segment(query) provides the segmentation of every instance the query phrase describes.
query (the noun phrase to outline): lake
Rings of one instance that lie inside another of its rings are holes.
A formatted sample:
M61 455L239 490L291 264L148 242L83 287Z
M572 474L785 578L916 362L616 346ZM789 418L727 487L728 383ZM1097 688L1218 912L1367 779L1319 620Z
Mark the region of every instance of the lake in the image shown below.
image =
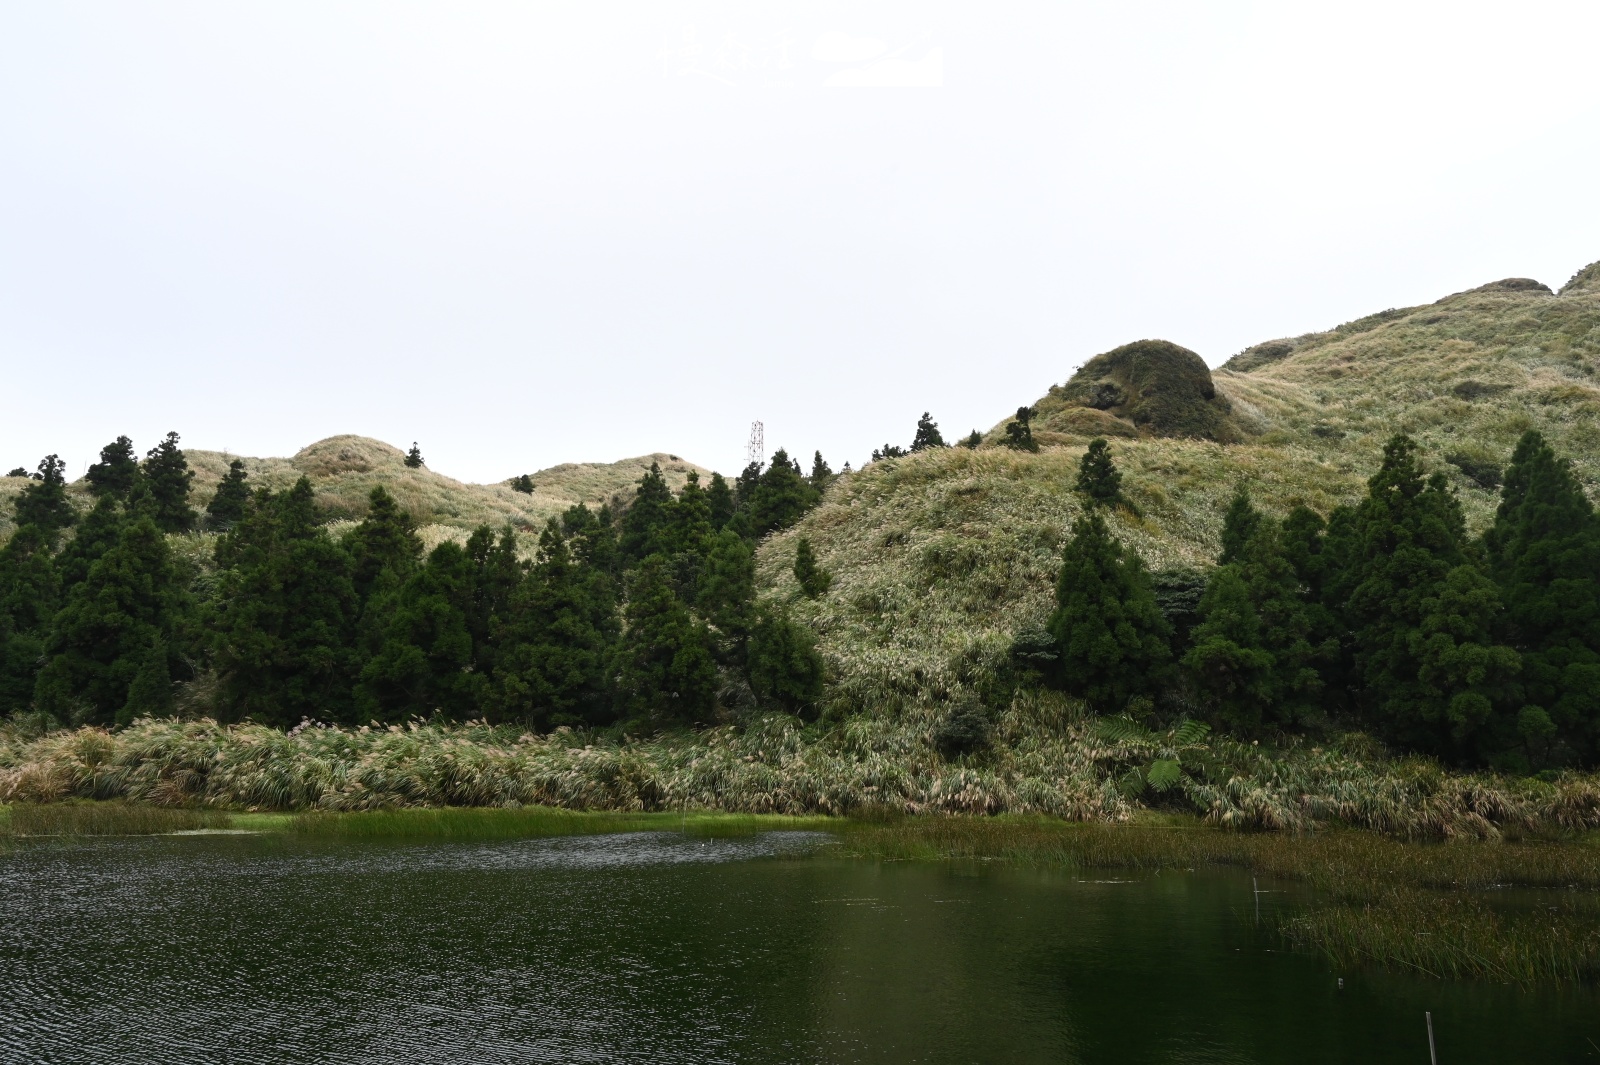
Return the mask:
M56 1063L522 1062L939 1063L1428 1063L1424 1010L1433 1012L1440 1064L1600 1061L1600 995L1592 988L1537 993L1371 972L1335 972L1320 958L1289 952L1269 929L1275 913L1300 901L1292 885L1255 896L1249 875L1219 869L1176 874L1042 872L988 864L876 863L831 857L825 835L776 832L732 839L640 832L518 841L349 843L284 835L208 835L27 843L0 854L0 1061Z

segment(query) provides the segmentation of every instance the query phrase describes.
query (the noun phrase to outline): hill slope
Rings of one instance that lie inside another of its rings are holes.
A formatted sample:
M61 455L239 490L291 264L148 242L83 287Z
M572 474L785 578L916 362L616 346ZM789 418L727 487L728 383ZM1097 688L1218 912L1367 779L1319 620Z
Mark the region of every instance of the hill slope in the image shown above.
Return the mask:
M1080 507L1071 489L1083 449L1091 436L1107 436L1138 516L1116 514L1114 530L1155 568L1208 566L1217 552L1222 510L1238 484L1247 484L1261 509L1280 515L1301 502L1322 513L1359 497L1390 435L1405 430L1422 442L1428 462L1450 472L1474 532L1493 516L1495 477L1522 431L1538 427L1591 488L1600 480L1600 263L1582 270L1559 294L1525 278L1498 282L1421 307L1390 310L1323 332L1254 345L1210 375L1214 398L1192 379L1167 392L1210 407L1196 420L1169 409L1159 421L1139 418L1130 385L1160 393L1168 380L1127 365L1128 346L1096 359L1035 403L1037 455L999 447L1002 421L977 450L943 449L877 462L836 481L820 506L797 527L762 544L758 558L764 587L813 625L837 677L835 707L850 711L916 710L988 675L1003 661L1015 632L1040 626L1052 607L1061 544ZM804 600L790 572L797 538L808 537L835 581L826 597ZM1211 428L1209 440L1182 435L1185 424ZM1192 373L1192 363L1172 354L1173 372Z

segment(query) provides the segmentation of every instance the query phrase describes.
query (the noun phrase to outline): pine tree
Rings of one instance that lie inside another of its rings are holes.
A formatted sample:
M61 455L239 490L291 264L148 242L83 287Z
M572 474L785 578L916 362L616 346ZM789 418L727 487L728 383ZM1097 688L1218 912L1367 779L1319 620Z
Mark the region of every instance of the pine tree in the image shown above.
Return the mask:
M664 540L673 522L676 501L666 483L657 463L653 461L636 488L635 497L622 517L619 547L623 560L630 565L649 555L661 552L665 546Z
M223 477L206 509L208 527L224 531L243 518L250 498L250 489L247 484L248 476L241 460L233 459L230 463L228 473Z
M1540 434L1531 430L1520 439L1505 475L1502 499L1493 525L1484 536L1489 572L1495 576L1506 608L1500 623L1501 635L1522 655L1521 685L1530 729L1541 730L1540 714L1579 758L1591 764L1600 758L1600 522L1567 460L1559 459Z
M793 571L803 594L815 600L825 594L831 586L832 576L817 565L816 559L808 539L802 536L798 541Z
M406 467L414 469L423 467L425 463L421 452L415 440L406 454L403 462Z
M179 533L193 531L199 518L188 501L193 474L179 445L179 435L171 431L157 447L148 452L143 467L144 481L154 506L153 518L162 532Z
M812 487L819 493L823 492L831 482L835 475L829 465L824 459L821 453L818 449L814 454L812 469L809 480Z
M251 718L286 728L306 718L354 722L351 695L356 670L354 632L359 603L351 577L351 559L320 524L310 483L304 476L290 489L277 495L258 490L244 519L218 542L217 559L224 568L210 623L214 636L214 660L221 678L223 711L234 719Z
M356 594L365 603L386 572L391 575L390 586L397 587L412 575L422 557L423 545L415 530L415 523L383 486L376 486L370 491L368 513L361 523L344 536L342 544L351 561L350 575Z
M660 539L660 546L664 553L671 555L690 555L697 560L712 533L708 492L700 487L698 474L691 469L671 511L669 522Z
M1060 648L1060 674L1068 693L1084 698L1097 713L1119 711L1134 696L1149 693L1165 678L1170 662L1170 629L1155 599L1147 573L1140 559L1112 537L1100 513L1093 509L1077 521L1064 552L1057 593L1058 606L1047 627Z
M472 671L473 645L468 619L473 583L473 565L467 551L453 541L445 541L432 551L426 561L386 603L382 640L377 652L363 665L355 692L355 705L361 716L383 722L440 714L460 720L470 716L480 700L482 677Z
M52 534L30 525L19 528L0 550L0 716L10 716L29 708L48 630L61 601L59 577L50 554Z
M708 519L714 531L719 531L725 527L734 515L736 508L735 496L726 479L719 473L713 472L706 494L708 510Z
M764 702L775 705L788 713L811 716L823 695L824 666L810 631L781 613L769 608L760 608L756 613L756 619L749 638L746 672L752 691Z
M89 466L85 476L91 494L98 498L109 495L119 499L126 499L138 479L140 471L133 444L128 436L118 436L116 440L101 449L99 462Z
M1324 595L1340 607L1351 642L1350 678L1360 691L1359 706L1379 733L1400 746L1457 759L1477 760L1505 729L1487 714L1497 699L1506 698L1507 670L1515 670L1515 660L1488 641L1488 627L1498 610L1489 586L1474 577L1461 510L1442 473L1424 479L1413 440L1401 434L1387 443L1381 468L1369 481L1367 496L1348 518L1336 511L1323 544L1339 566Z
M751 532L758 538L791 526L819 501L821 495L802 476L798 463L791 460L785 450L779 448L756 485L749 506Z
M126 723L135 712L153 707L149 676L136 705L130 706L130 687L141 672L153 675L152 655L159 653L170 684L170 667L178 664L170 650L190 603L177 575L167 539L149 516L141 516L125 522L115 544L91 564L86 578L67 593L65 604L53 619L45 648L47 662L37 676L34 703L57 716L95 724Z
M1241 486L1234 496L1225 514L1221 536L1221 551L1218 561L1219 565L1226 565L1243 560L1246 546L1256 535L1263 523L1263 516L1253 506L1247 491Z
M496 715L543 728L605 724L610 707L606 670L617 636L615 605L608 578L573 555L559 525L552 518L540 536L539 559L526 579L517 589L501 635L502 649L494 665Z
M618 697L625 713L665 725L692 724L707 720L714 708L717 679L711 636L702 624L695 621L673 590L666 561L659 556L649 556L635 571L625 611L626 625L619 652Z
M1032 436L1031 421L1036 413L1032 407L1024 406L1018 408L1014 419L1005 426L1005 445L1013 449L1034 452L1039 451L1039 446Z
M40 461L36 478L15 498L15 522L16 526L33 525L46 532L51 532L69 527L76 519L76 514L66 497L65 463L56 455L50 454Z
M124 511L115 498L103 495L79 524L72 539L64 545L55 562L64 591L86 579L91 565L116 543L121 534L125 518Z
M1114 465L1107 440L1097 438L1090 443L1080 463L1075 489L1091 505L1113 505L1121 500L1121 475Z
M936 423L932 420L930 412L924 412L918 422L913 441L910 448L910 452L917 452L933 448L942 448L947 446L940 432Z
M745 644L754 620L755 574L754 553L747 541L732 530L724 530L711 541L700 572L696 596L697 611L715 628L718 658L727 665L743 665Z

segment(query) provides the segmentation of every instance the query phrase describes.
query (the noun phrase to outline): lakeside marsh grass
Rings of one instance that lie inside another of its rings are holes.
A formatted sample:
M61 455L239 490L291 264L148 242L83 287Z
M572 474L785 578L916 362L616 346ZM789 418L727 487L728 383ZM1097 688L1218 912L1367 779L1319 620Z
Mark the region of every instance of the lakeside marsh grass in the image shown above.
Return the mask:
M225 811L160 807L120 802L91 802L76 801L48 804L18 803L0 809L0 836L23 837L134 836L230 827L230 816Z

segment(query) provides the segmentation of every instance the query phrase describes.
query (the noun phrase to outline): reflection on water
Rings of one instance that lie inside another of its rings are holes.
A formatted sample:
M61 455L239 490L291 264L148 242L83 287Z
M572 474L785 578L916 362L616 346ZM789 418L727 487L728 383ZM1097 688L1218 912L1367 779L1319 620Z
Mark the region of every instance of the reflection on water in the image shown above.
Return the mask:
M1049 874L993 867L846 862L828 857L816 834L777 833L733 840L642 833L493 843L355 844L273 837L190 837L26 846L0 856L0 1060L59 1062L1143 1062L1427 1062L1423 1010L1433 1011L1442 1063L1600 1060L1600 997L1591 990L1539 994L1331 970L1256 929L1249 876L1219 872L1153 876ZM1294 895L1262 895L1265 918Z

